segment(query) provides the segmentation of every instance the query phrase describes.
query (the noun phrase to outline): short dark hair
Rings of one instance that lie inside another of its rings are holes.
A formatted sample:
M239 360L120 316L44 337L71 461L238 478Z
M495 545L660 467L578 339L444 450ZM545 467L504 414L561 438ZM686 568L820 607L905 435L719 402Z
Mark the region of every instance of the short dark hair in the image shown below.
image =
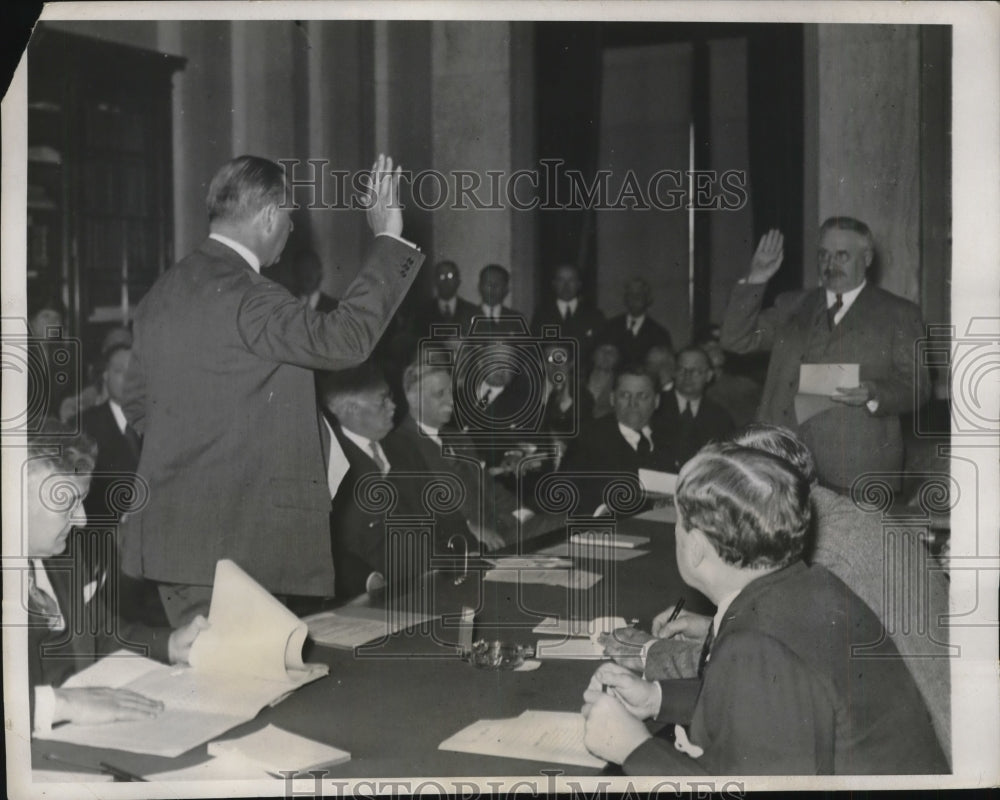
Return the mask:
M505 281L509 284L510 280L510 273L506 268L498 264L487 264L480 272L480 280L489 272L496 272L502 275Z
M811 452L801 440L788 428L767 423L753 423L736 432L729 438L732 443L770 453L787 461L798 470L811 485L817 482L815 462Z
M621 378L628 376L645 378L650 381L652 387L655 393L658 386L658 380L643 364L635 363L631 363L622 366L616 371L612 389L617 389L619 385Z
M113 357L118 353L122 351L132 351L132 345L123 343L117 343L112 345L102 352L99 364L101 373L105 372L108 368Z
M732 444L709 444L681 468L675 500L679 515L686 527L702 531L725 562L743 568L783 567L799 559L803 552L811 516L808 481L788 461L764 451Z
M270 204L280 205L284 202L286 185L282 167L273 161L252 155L242 155L224 164L212 179L206 200L210 222L217 220L240 222L248 220Z
M856 218L845 216L828 217L821 225L819 231L820 236L826 232L834 229L851 231L860 235L865 238L869 247L874 247L874 238L868 225Z
M29 432L27 437L29 469L47 468L54 472L88 475L93 471L96 461L98 449L95 441L85 434L53 418L46 418L37 431Z
M675 361L679 362L682 355L689 353L700 355L705 361L710 370L713 368L711 359L707 352L702 347L694 345L688 345L677 352L675 356Z
M338 400L378 389L387 384L386 378L381 370L369 361L355 367L336 371L330 371L318 373L318 390L321 400L328 406Z

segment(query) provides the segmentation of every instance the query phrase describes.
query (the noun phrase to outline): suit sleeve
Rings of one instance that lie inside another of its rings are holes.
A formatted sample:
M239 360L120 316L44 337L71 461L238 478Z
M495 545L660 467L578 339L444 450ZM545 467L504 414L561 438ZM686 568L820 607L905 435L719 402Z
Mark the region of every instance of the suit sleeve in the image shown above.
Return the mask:
M131 426L142 436L145 432L144 424L146 400L146 383L144 369L141 357L141 347L139 326L135 326L135 339L133 345L124 388L124 399L122 405L122 410Z
M351 285L335 310L325 313L312 311L275 282L262 280L246 292L239 307L237 325L241 338L248 349L262 358L312 369L341 369L359 364L368 358L417 275L424 256L412 247L390 237L378 236L375 240L363 269Z
M733 288L723 320L720 338L720 343L724 349L737 353L746 353L770 350L774 343L777 330L784 324L795 308L788 295L778 297L774 306L766 310L761 309L767 284L738 283Z
M696 758L680 753L661 740L645 743L630 754L623 766L628 774L720 774L814 774L831 772L833 765L834 711L805 664L778 641L752 633L735 633L721 640L713 651L695 714L696 722L703 722L702 740L695 740L693 729L691 742L705 751Z
M875 415L892 415L914 411L928 401L930 384L926 374L917 375L918 370L925 371L926 367L916 365L917 358L914 344L923 336L923 325L919 308L910 302L900 302L893 316L891 367L888 376L877 378L871 381L874 387L874 398L878 404ZM914 395L915 385L919 392L919 398Z

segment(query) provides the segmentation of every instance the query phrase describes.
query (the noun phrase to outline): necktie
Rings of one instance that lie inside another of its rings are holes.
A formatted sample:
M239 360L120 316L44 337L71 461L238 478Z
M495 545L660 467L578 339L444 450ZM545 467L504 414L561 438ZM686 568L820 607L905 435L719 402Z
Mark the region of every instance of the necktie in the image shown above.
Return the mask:
M828 325L831 332L836 325L835 318L837 314L843 306L843 296L839 293L835 295L835 301L833 305L828 308Z
M449 319L453 316L453 312L451 304L447 303L443 303L440 308L441 314L444 318Z
M132 426L127 424L124 432L124 436L131 452L137 463L139 458L141 449L141 439L138 434Z
M637 453L641 456L649 455L652 449L651 444L647 437L644 434L640 433L640 437L636 449Z
M680 415L681 419L686 422L693 422L694 418L692 411L691 403L687 403L684 408Z
M37 586L35 578L35 564L29 563L28 592L28 607L29 613L40 616L45 617L49 628L57 630L62 628L62 616L57 601L45 591Z
M384 474L388 472L388 465L381 455L381 451L378 443L373 441L374 442L370 442L369 448L373 459L380 472Z
M701 679L710 656L710 652L714 639L714 620L711 625L700 655L697 671L698 678Z

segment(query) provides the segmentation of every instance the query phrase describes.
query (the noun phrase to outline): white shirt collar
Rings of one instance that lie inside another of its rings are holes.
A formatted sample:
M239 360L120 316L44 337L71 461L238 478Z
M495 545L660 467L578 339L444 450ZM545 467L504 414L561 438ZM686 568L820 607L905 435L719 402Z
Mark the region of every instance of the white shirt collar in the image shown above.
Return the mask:
M568 310L576 313L578 302L578 298L574 298L568 302L557 298L557 306L561 316L565 316Z
M679 412L683 413L683 411L686 406L690 406L692 415L697 416L700 406L701 398L696 399L688 398L682 395L674 389L674 393L677 400L678 408Z
M439 298L438 302L440 311L446 311L451 314L454 313L456 306L456 298L454 297L447 300Z
M837 315L838 319L844 315L856 299L865 286L867 281L863 281L859 286L847 292L841 293L842 307ZM831 308L836 303L836 293L827 289L826 294L827 308Z
M341 425L341 429L346 437L354 443L371 459L372 453L372 445L374 444L386 466L387 472L391 467L380 444L352 431Z
M231 248L244 258L253 270L259 274L261 267L259 259L253 252L242 244L230 238L214 232L209 234L209 238L219 242Z
M62 614L62 610L59 606L58 598L45 568L43 560L39 558L32 558L31 561L34 567L34 578L35 586L49 596L59 610L59 618L51 623L52 629L59 631L65 630L65 620ZM25 595L24 602L24 607L28 609L27 595ZM24 584L26 592L28 592L26 580Z
M499 319L501 315L502 303L495 306L491 306L484 303L480 305L485 315L491 319Z
M619 422L618 427L621 433L633 450L637 450L640 436L645 436L650 444L651 450L653 449L652 436L652 432L649 425L644 426L641 433Z
M124 435L127 425L127 420L121 407L117 402L112 399L108 399L108 406L114 418L120 432Z
M440 433L439 429L433 428L417 420L416 421L419 429L438 445L440 446L442 442L440 438Z
M626 317L626 324L629 330L634 330L638 324L640 329L645 319L645 314L635 317L628 315Z

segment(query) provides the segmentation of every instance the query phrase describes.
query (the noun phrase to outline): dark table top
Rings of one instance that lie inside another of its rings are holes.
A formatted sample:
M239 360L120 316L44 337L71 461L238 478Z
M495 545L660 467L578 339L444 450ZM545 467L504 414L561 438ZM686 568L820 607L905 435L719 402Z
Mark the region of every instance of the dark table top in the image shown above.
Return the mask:
M328 778L422 776L502 776L539 775L541 770L555 768L566 774L593 775L595 769L437 750L442 741L478 719L514 717L527 710L577 711L582 703L582 694L598 661L544 660L538 669L526 672L481 670L457 658L457 618L464 605L477 609L475 636L533 645L540 637L530 631L545 616L580 618L611 615L637 619L646 630L652 617L684 596L687 610L713 613L710 601L683 583L677 571L672 525L633 519L618 521L618 532L651 536L646 555L626 561L588 560L578 565L604 575L601 581L587 591L524 583L482 582L481 570L489 567L471 562L469 579L456 587L457 572L440 571L430 575L416 596L422 608L428 605L443 618L429 625L397 634L381 644L352 651L307 645L306 659L330 664L330 675L301 688L279 704L263 710L256 718L219 738L236 738L269 724L351 752L350 762L329 768ZM35 766L53 767L41 757L49 752L84 765L106 761L137 775L186 767L207 759L206 744L173 759L35 740L32 749ZM526 543L528 551L567 540L565 529Z

